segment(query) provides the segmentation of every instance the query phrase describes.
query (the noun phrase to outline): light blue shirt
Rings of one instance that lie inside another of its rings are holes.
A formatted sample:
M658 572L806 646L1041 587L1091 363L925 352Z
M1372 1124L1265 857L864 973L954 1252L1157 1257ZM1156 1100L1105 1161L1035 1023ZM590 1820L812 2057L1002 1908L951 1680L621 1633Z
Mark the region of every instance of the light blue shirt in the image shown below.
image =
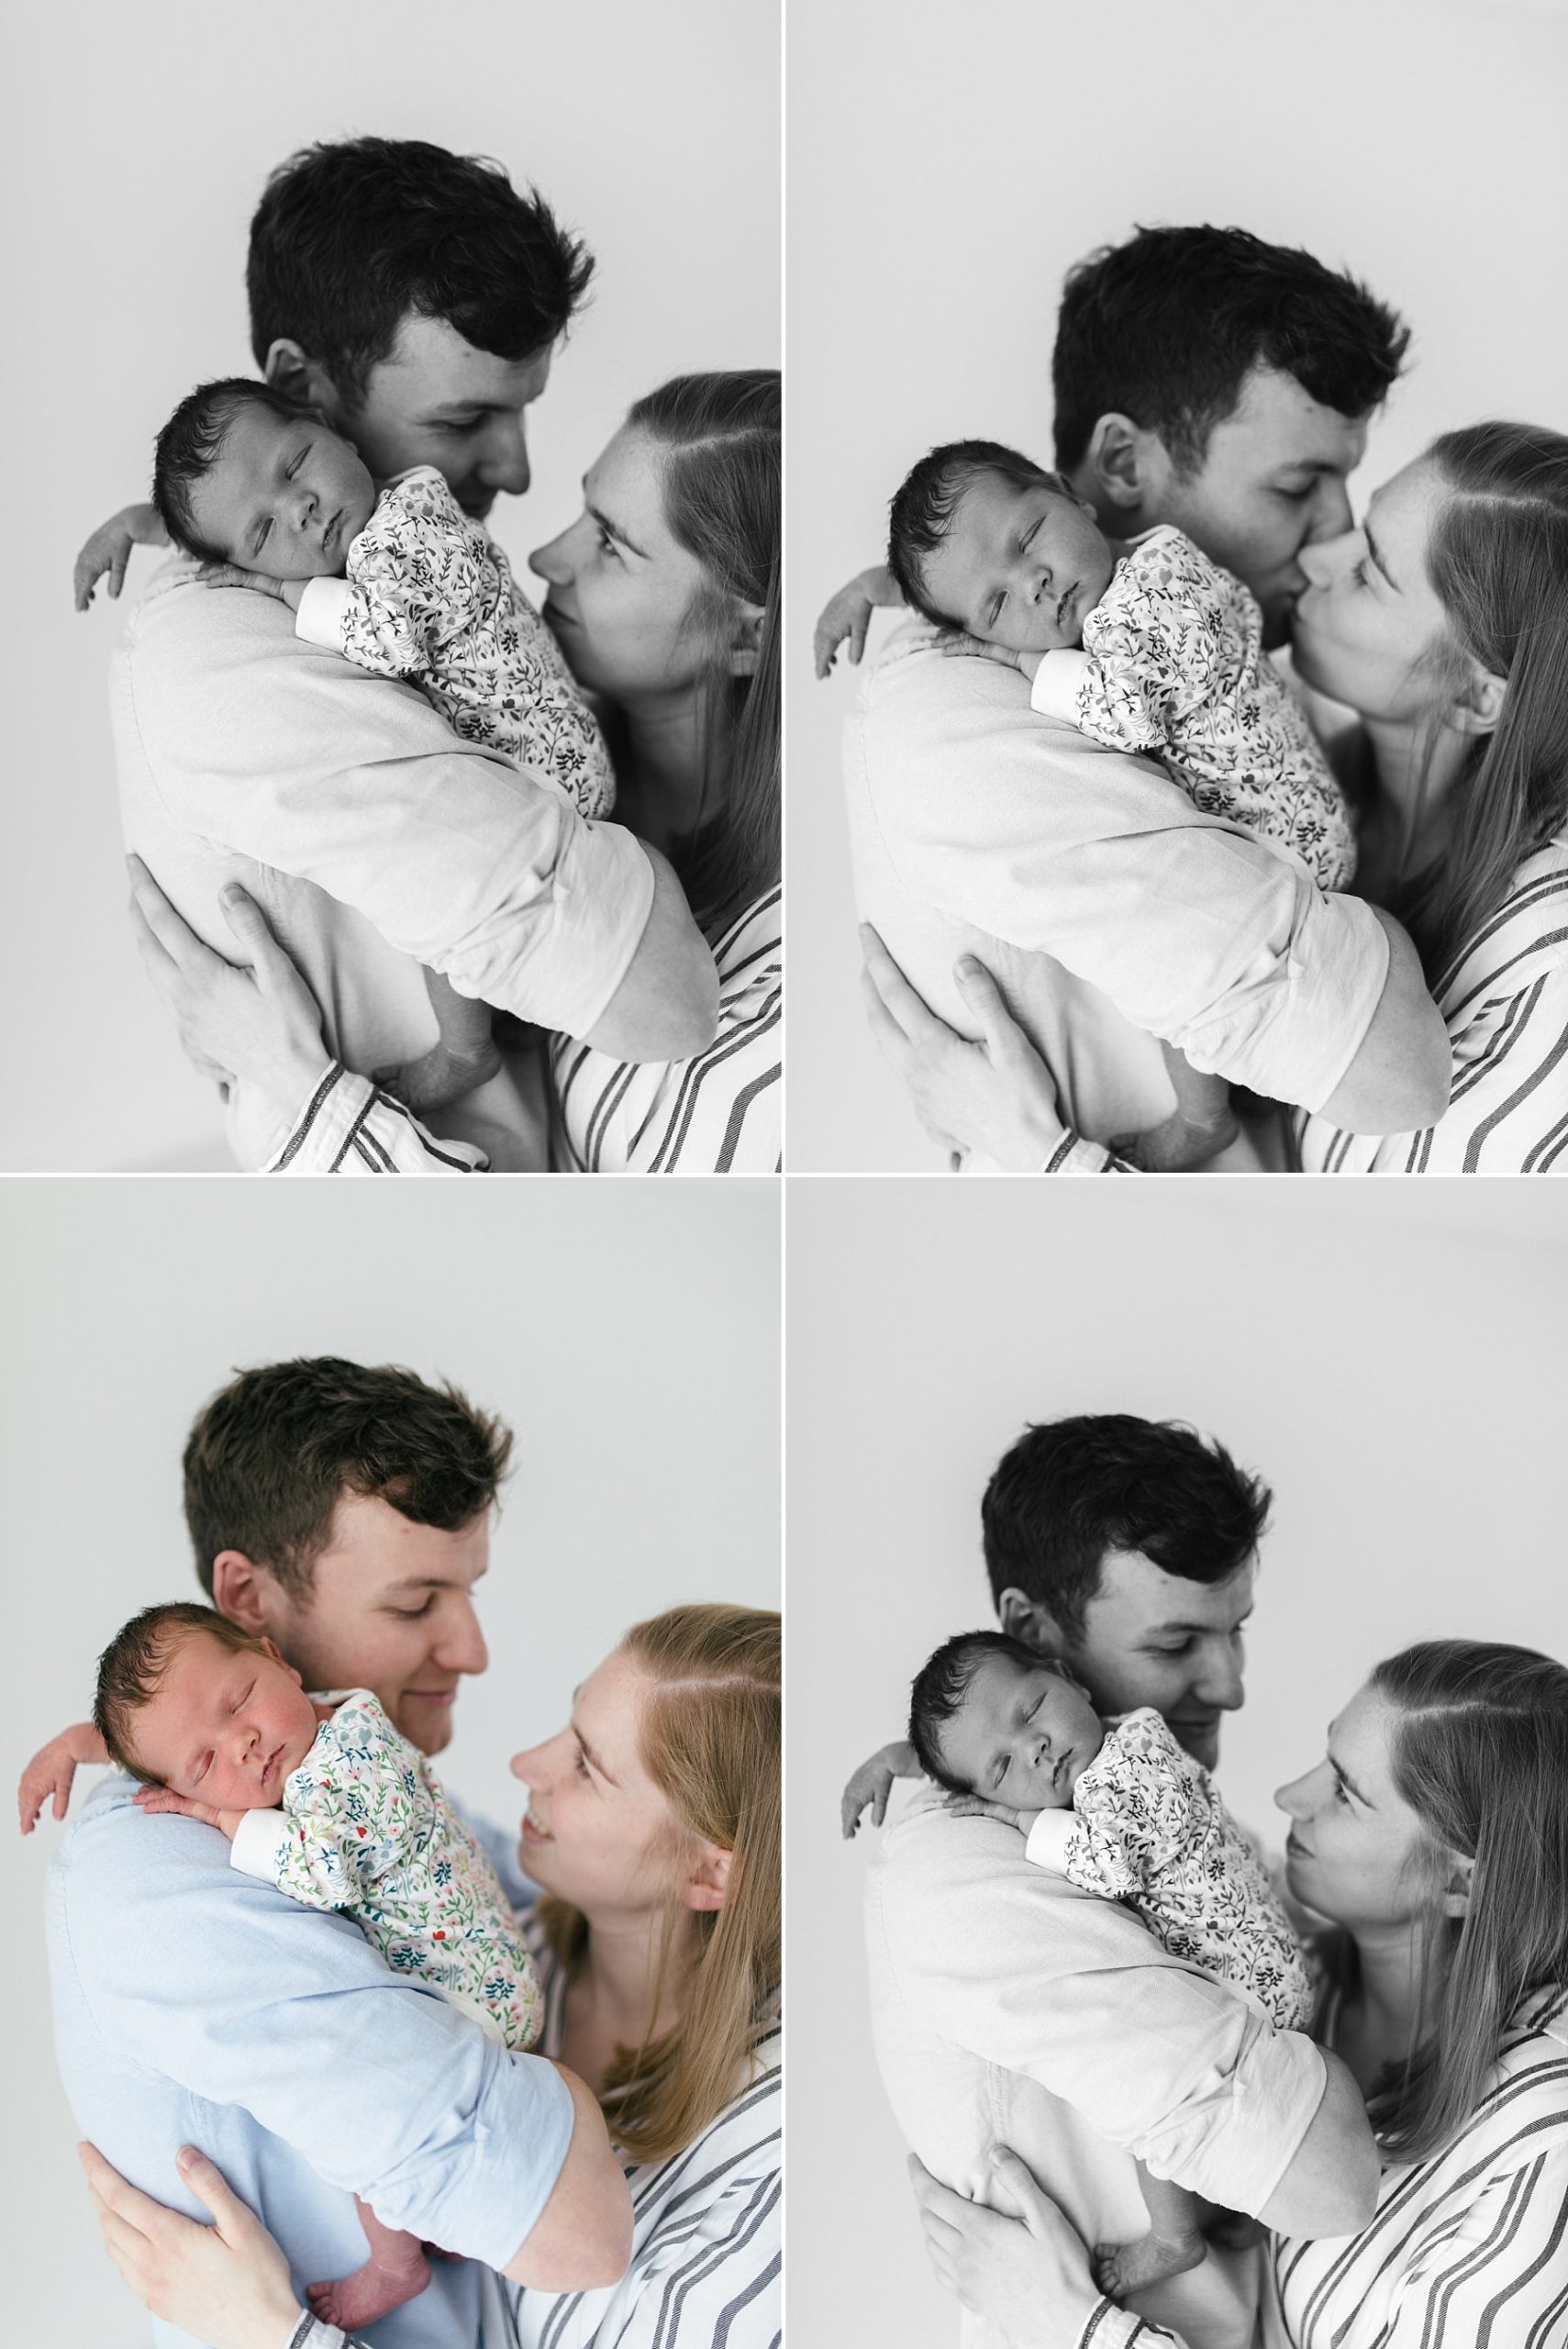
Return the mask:
M378 2349L479 2349L501 2304L488 2269L509 2262L545 2207L571 2143L573 2108L557 2072L540 2058L509 2053L432 1990L395 1973L348 1918L309 1909L230 1867L227 1840L194 1820L139 1813L128 1776L111 1771L83 1808L50 1873L48 1937L58 2062L79 2129L134 2185L195 2217L206 2216L181 2187L173 2155L185 2142L205 2150L284 2246L303 2305L305 2284L350 2274L365 2257L352 2196L360 2193L384 2221L465 2257L433 2261L428 2289L368 2332ZM158 2322L161 2349L188 2344L191 2337ZM516 1896L516 1861L503 1880Z

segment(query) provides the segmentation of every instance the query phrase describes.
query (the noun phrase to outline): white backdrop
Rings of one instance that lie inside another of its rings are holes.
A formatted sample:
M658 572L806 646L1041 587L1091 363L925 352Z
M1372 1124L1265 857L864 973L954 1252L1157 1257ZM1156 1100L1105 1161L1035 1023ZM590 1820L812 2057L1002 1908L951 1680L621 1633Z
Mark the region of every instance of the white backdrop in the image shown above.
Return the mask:
M8 520L3 625L8 662L0 970L6 1080L0 1111L0 1168L28 1170L228 1166L212 1090L187 1068L130 946L107 709L107 661L121 620L103 593L84 618L70 608L71 561L90 528L147 488L154 432L195 381L251 371L243 287L248 221L269 170L302 144L370 131L490 154L539 190L598 256L591 306L572 333L534 419L535 485L524 502L500 500L494 527L527 585L524 557L573 518L582 473L632 400L677 371L778 363L780 353L778 0L461 0L440 11L391 0L368 13L277 0L263 15L173 0L136 7L75 0L68 6L17 10L8 30L0 148L8 361L0 392ZM137 554L128 593L150 577L158 558Z
M857 674L844 666L819 686L810 669L811 622L828 595L884 549L887 502L907 467L934 441L981 434L1051 459L1050 360L1061 281L1072 262L1143 225L1210 220L1296 245L1365 279L1413 324L1412 363L1372 435L1353 503L1446 428L1496 413L1568 429L1568 326L1560 295L1568 262L1561 180L1562 126L1568 99L1568 17L1557 0L1317 0L1307 9L1271 0L1124 0L1106 17L1029 0L995 0L967 22L934 0L790 0L787 71L789 418L787 633L787 863L792 942L789 1162L795 1168L873 1170L938 1163L863 1025L840 773L840 731Z
M450 1377L515 1428L515 1462L479 1602L493 1668L465 1686L441 1774L458 1793L497 1820L518 1816L522 1798L506 1759L565 1720L572 1689L632 1620L690 1598L776 1607L780 1585L779 1207L776 1184L468 1186L461 1220L446 1207L447 1186L17 1178L0 1187L0 1550L14 1676L5 1733L6 1784L46 1737L88 1709L97 1653L131 1612L161 1598L200 1596L180 1510L180 1458L191 1418L236 1367L302 1353L337 1353ZM3 2062L9 2113L0 2190L11 2243L49 2245L49 2258L10 2259L0 2285L0 2340L90 2340L95 2349L137 2349L148 2326L103 2254L73 2156L74 2130L53 2069L42 1932L43 1877L61 1831L48 1821L24 1844L9 1827L0 1838L11 1969Z
M904 2148L884 2101L870 2044L862 1920L866 1840L839 1841L837 1797L853 1765L902 1729L912 1673L944 1635L992 1620L979 1541L979 1499L992 1467L1026 1423L1075 1411L1123 1410L1194 1422L1272 1483L1275 1497L1250 1642L1248 1707L1226 1721L1221 1786L1239 1817L1283 1842L1272 1790L1320 1757L1327 1721L1376 1660L1425 1635L1508 1639L1568 1658L1562 1492L1568 1240L1549 1197L1514 1183L1241 1186L1068 1186L1045 1196L1024 1180L988 1184L795 1181L788 1198L788 1972L792 2036L789 2305L792 2336L817 2348L949 2349L957 2312L926 2265L904 2173Z

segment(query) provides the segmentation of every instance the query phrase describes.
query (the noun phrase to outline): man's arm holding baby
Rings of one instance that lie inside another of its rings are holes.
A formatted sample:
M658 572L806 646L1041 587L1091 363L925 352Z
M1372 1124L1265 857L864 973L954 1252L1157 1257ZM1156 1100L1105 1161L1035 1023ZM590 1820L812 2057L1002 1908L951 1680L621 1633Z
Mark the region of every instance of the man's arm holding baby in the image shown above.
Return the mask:
M630 2243L629 2199L598 2110L575 2079L545 2059L510 2054L439 1997L395 1975L349 1920L303 1906L230 1867L228 1851L195 1820L149 1817L124 1801L83 1816L66 1858L66 1940L75 1976L102 2043L216 2107L241 2106L333 2185L368 2199L383 2220L498 2267L531 2260L557 2288L604 2284L622 2273Z
M1379 2164L1362 2106L1348 2072L1299 2033L1275 2033L1256 2009L1222 1983L1170 1957L1141 1924L1118 1903L1079 1893L1026 1859L1021 1836L997 1823L934 1810L903 1821L883 1861L880 1910L885 1951L901 1996L929 2030L993 2065L1030 2078L1080 2112L1100 2134L1177 2182L1288 2232L1312 2236L1351 2232L1365 2223L1375 2200Z
M296 639L285 609L250 593L176 584L143 602L127 642L117 715L122 761L144 770L162 810L179 829L317 885L364 915L392 945L449 977L459 991L636 1060L687 1056L712 1041L718 987L712 959L667 863L619 826L584 822L559 795L481 746L462 741L422 696Z

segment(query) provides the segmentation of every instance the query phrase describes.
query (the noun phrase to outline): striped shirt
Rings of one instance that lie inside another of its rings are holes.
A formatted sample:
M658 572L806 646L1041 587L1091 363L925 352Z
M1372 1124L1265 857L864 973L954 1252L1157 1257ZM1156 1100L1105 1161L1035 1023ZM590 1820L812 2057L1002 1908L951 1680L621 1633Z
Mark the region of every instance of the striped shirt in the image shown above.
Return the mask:
M1424 1131L1382 1136L1344 1132L1325 1117L1296 1110L1290 1119L1296 1167L1310 1173L1568 1173L1568 833L1562 833L1522 864L1508 898L1445 971L1434 995L1450 1036L1453 1067L1449 1109L1438 1125ZM1041 1171L1076 1174L1133 1171L1114 1152L1069 1130Z
M1568 1992L1541 1993L1525 2008L1502 2051L1491 2086L1465 2129L1444 2152L1417 2165L1392 2163L1384 2170L1375 2215L1359 2235L1312 2241L1273 2237L1268 2252L1262 2349L1563 2349L1568 2343ZM1155 2349L1180 2338L1102 2299L1080 2332L1075 2349Z
M701 1055L677 1063L623 1063L562 1035L550 1040L551 1160L554 1172L773 1173L780 1164L782 976L781 891L775 886L737 919L714 950L720 980L719 1024L715 1041ZM407 1109L372 1083L335 1063L327 1071L264 1171L291 1174L467 1173L487 1169L485 1153L472 1143L433 1136Z

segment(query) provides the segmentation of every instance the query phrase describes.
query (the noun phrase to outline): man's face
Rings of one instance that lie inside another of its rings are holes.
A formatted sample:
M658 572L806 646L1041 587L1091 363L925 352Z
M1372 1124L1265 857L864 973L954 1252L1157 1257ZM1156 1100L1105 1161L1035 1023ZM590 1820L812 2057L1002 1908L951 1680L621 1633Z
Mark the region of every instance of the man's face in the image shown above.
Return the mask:
M1214 427L1199 470L1184 478L1156 442L1143 507L1146 528L1159 522L1179 526L1216 562L1243 580L1263 609L1265 644L1284 642L1292 607L1307 582L1297 559L1303 545L1339 537L1352 525L1346 481L1363 455L1369 417L1351 418L1316 402L1290 374L1260 366L1249 373L1236 411Z
M366 1687L375 1694L395 1726L427 1754L441 1751L450 1740L454 1696L463 1675L484 1671L489 1658L473 1605L473 1586L488 1567L488 1514L454 1532L414 1523L379 1497L345 1495L338 1503L327 1548L316 1560L312 1592L302 1605L267 1577L269 1631L310 1690Z
M350 436L371 472L381 481L417 465L429 465L442 473L460 505L476 519L487 515L497 493L522 495L530 480L526 435L527 411L547 387L552 354L550 347L515 362L478 350L444 320L410 314L403 319L390 355L372 369L362 400L350 415L339 403L332 420Z
M1062 1648L1063 1659L1087 1686L1098 1711L1108 1716L1148 1706L1161 1712L1182 1746L1207 1768L1218 1762L1221 1715L1244 1702L1242 1626L1252 1610L1256 1564L1251 1560L1227 1581L1208 1585L1167 1575L1140 1553L1110 1552L1104 1560L1099 1588L1086 1607L1083 1635Z

